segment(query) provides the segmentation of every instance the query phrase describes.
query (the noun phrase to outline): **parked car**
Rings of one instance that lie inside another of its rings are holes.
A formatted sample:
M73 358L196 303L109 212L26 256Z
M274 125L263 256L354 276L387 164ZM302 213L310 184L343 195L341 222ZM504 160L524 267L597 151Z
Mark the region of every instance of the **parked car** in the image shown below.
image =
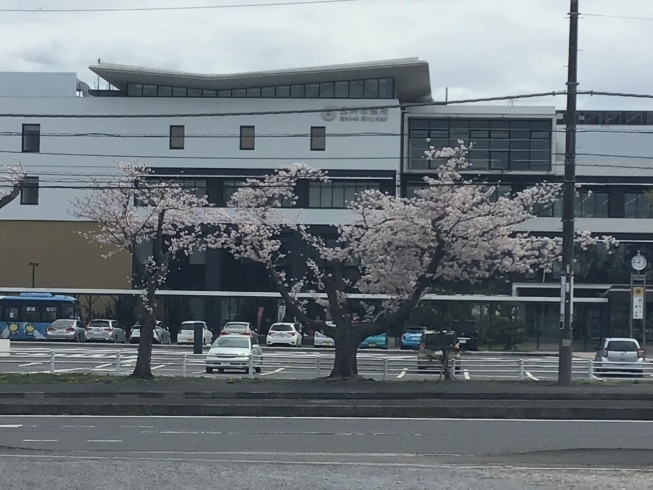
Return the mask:
M127 343L127 337L124 329L120 328L116 320L94 319L89 322L86 327L86 336L88 341L100 341L118 343Z
M298 330L298 325L291 323L275 323L271 325L266 338L266 342L267 346L278 345L285 345L299 347L302 345L302 337Z
M46 338L49 340L67 340L77 342L85 342L87 338L86 331L84 325L80 320L68 319L57 319L46 329Z
M260 346L256 335L244 336L246 335L228 335L224 336L220 336L213 344L207 355L206 362L206 373L212 373L216 368L221 374L227 370L243 370L249 374L250 357L253 357L253 366L255 371L260 373L262 365L262 350Z
M640 348L640 344L636 339L628 338L605 338L595 357L595 373L617 374L628 373L643 374L645 351Z
M202 327L203 332L202 337L202 344L205 345L211 344L213 339L213 335L204 321L186 321L181 324L177 339L177 344L193 344L194 342L195 328L199 323Z
M425 330L422 335L417 356L417 365L419 370L435 369L439 372L442 368L441 358L442 354L441 345L438 344L441 333L433 330ZM449 354L449 358L458 361L461 359L460 345L456 343L455 348ZM456 364L456 372L460 372L459 361Z
M405 332L401 337L400 342L400 349L418 349L421 341L423 332L426 330L426 327L421 327L417 326L415 327L408 327Z
M371 336L367 338L360 344L359 348L373 348L388 349L389 344L388 343L388 338L387 333L383 333L377 335Z
M252 336L254 332L251 328L251 324L248 322L233 321L231 322L227 322L221 330L220 335L231 335L236 334Z
M168 329L162 322L157 320L156 322L156 326L153 332L153 344L171 344L171 337L170 333ZM130 343L140 343L140 331L141 327L138 323L133 326L131 330Z
M315 331L314 336L313 344L315 348L330 347L335 347L335 340L318 331ZM335 328L335 323L331 322L326 322L327 325Z

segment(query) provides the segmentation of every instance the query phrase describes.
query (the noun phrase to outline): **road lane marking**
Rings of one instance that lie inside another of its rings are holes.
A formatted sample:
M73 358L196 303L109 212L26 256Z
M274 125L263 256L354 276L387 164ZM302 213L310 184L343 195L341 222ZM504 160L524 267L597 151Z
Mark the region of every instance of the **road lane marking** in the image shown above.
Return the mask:
M127 428L144 429L152 429L153 427L154 426L137 425L131 426L127 425L129 426L121 426L121 428Z
M37 365L43 364L43 362L33 362L29 363L23 364L18 365L18 367L25 367Z
M464 371L464 376L465 380L470 380L471 378L468 370L466 368Z
M62 428L93 428L96 426L90 425L63 425Z
M281 368L279 368L273 371L262 373L259 374L262 376L264 376L273 374L278 373L286 369L283 367Z
M528 371L525 371L525 373L527 376L529 378L534 381L539 381L539 379L533 375Z
M87 440L87 443L121 443L124 441L120 440L101 440L97 439L99 440Z
M75 368L61 369L55 370L54 373L61 373L77 371L87 369L86 367L78 367L80 368Z
M23 439L23 442L30 443L53 442L58 442L58 440L54 439Z
M106 363L108 364L103 364L92 369L96 370L100 370L108 367L113 365L110 363Z
M406 368L404 368L401 373L397 376L397 379L402 379L407 373L408 369Z
M13 428L20 428L24 426L21 424L10 424L8 425L0 425L0 429Z

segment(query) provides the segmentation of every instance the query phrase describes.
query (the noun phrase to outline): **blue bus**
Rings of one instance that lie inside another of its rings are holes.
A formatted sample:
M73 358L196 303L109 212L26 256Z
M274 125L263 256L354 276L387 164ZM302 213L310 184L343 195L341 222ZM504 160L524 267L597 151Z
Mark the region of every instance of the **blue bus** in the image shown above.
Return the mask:
M46 328L57 319L81 319L79 302L76 298L68 296L54 295L47 293L21 293L20 295L8 296L0 296L0 338L16 340L46 340Z

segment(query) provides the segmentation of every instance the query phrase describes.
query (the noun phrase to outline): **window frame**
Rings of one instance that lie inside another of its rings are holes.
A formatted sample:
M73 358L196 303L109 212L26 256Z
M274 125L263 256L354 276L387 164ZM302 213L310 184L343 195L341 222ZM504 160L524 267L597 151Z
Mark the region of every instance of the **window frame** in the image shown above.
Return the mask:
M41 131L41 124L33 123L26 123L22 125L21 153L40 153ZM36 138L36 149L26 149L26 142L31 138ZM28 135L28 128L35 128L38 130L35 132L30 132Z
M326 126L311 126L310 133L310 151L326 151L326 141L327 137ZM316 134L317 130L323 132L323 135ZM322 145L317 144L320 138L322 139Z
M185 150L185 125L170 125L169 142L169 150ZM176 135L173 133L177 130L181 130L181 135L178 134ZM174 143L175 141L179 142L179 139L181 143L176 145Z
M254 151L256 144L256 133L254 125L240 125L240 150L245 151ZM245 145L246 138L251 138L251 145ZM244 132L251 130L252 134L250 135L245 135Z
M20 205L39 205L39 176L27 176L24 177L20 192ZM32 199L28 199L28 196L30 196L30 191Z

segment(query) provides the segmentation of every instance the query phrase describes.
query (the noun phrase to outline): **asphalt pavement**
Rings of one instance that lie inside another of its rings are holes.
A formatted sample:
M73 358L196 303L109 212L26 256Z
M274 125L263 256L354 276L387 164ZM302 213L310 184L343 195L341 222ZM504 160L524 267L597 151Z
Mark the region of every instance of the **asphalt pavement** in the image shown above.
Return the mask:
M550 489L649 489L653 466L653 422L621 422L371 419L118 417L3 417L0 421L0 471L4 488L19 490L36 488L61 489L84 489L96 487L111 489L182 489L229 488L302 489L308 486L318 489L388 489L393 488L458 490L476 488L483 490Z

